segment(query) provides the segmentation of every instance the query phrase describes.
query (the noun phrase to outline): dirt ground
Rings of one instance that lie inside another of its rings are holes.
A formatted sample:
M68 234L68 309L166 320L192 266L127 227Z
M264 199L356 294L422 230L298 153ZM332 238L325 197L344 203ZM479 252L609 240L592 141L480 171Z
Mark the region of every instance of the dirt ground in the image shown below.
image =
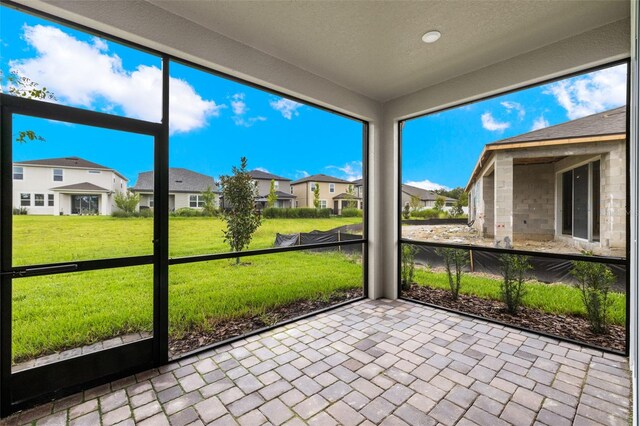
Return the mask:
M495 247L493 238L485 238L475 229L465 225L406 225L402 227L402 237L410 239L434 242L475 245L489 247ZM523 250L573 254L581 254L581 249L562 241L547 241L517 240L513 242L513 248ZM604 256L625 257L624 249L614 249L602 248L597 250L593 250L594 254Z

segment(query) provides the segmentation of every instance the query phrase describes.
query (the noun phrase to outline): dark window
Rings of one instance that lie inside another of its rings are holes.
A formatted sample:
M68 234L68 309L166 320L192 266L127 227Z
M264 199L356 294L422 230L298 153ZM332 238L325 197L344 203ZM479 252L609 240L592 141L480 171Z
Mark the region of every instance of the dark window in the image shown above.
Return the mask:
M569 171L562 174L562 234L571 235L573 226L572 224L573 212L573 171Z
M30 206L31 204L31 194L27 193L21 193L20 198L21 202L21 206Z
M54 194L48 194L48 205L49 207L53 207L54 205Z
M589 196L589 165L587 164L574 169L573 178L574 186L573 190L574 194L573 203L573 236L578 238L587 239L588 237L588 226L589 220L588 216Z
M34 205L37 206L44 206L44 194L34 194Z
M190 207L193 208L197 208L202 207L204 206L204 202L203 198L199 195L190 195L189 199L190 201Z
M100 196L96 195L72 195L72 214L99 214L99 202Z
M63 170L61 169L53 169L53 181L59 181L59 182L63 181Z
M23 180L24 177L23 172L23 167L13 167L13 179L16 180Z

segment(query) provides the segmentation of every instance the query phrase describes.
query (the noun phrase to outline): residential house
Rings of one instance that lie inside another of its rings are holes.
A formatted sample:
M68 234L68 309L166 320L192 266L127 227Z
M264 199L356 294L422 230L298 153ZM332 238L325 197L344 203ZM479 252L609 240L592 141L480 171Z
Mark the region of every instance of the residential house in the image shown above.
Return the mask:
M116 208L114 200L115 193L126 191L128 179L116 170L87 160L79 157L64 157L13 162L13 208L25 208L30 215L75 215L92 214L109 215Z
M292 194L291 187L291 179L279 176L259 170L253 170L248 173L254 181L256 186L258 195L256 199L256 204L259 209L262 209L266 207L268 202L268 195L270 194L271 186L271 182L274 181L274 183L277 199L273 207L280 208L291 208L295 206L294 201L296 197Z
M197 209L201 209L204 205L203 193L210 189L216 194L215 203L217 208L219 205L219 196L220 192L211 176L206 175L183 168L169 168L169 210L174 211L178 209L187 207ZM139 173L135 186L129 189L133 192L141 195L139 209L154 208L154 200L153 196L154 186L154 176L152 171L148 171Z
M322 174L316 174L295 181L291 183L291 192L296 198L296 207L314 207L314 194L315 186L318 185L320 190L319 196L320 200L320 208L331 208L334 214L340 214L343 208L353 205L353 206L362 208L362 197L356 196L356 189L354 183L346 180Z
M436 201L439 196L434 190L428 190L404 184L402 186L402 191L401 195L402 205L410 204L412 197L417 197L419 200L419 209L433 209L436 205ZM454 206L457 200L453 199L453 198L441 196L444 197L444 208L449 208Z
M601 248L625 249L626 234L626 108L622 107L495 142L485 146L474 169L466 189L470 199L470 219L477 230L500 243L508 240L566 240L583 249L590 250Z

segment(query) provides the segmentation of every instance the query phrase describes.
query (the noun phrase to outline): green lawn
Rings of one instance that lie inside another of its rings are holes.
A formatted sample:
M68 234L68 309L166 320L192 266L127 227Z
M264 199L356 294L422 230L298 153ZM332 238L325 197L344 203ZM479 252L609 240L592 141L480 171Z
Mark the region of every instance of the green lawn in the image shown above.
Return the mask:
M579 290L571 286L563 284L551 285L530 280L527 284L527 293L523 301L526 306L552 313L586 315L586 311L582 302ZM463 275L460 293L496 300L500 300L500 280L480 275L467 273ZM416 269L415 281L419 284L442 289L449 290L448 275L444 272L436 272L424 269ZM610 312L612 324L625 325L626 317L626 298L624 294L618 293L611 293L612 305Z
M152 330L152 265L26 278L13 280L13 360L21 360L56 351L88 344L131 332ZM324 253L293 252L243 258L244 265L236 266L227 260L170 266L170 333L177 337L189 329L214 327L216 323L235 316L261 313L270 307L302 299L323 297L337 290L361 287L363 278L361 259L335 252ZM107 217L50 217L18 216L14 222L14 261L16 265L150 254L150 219L118 219ZM209 218L171 218L171 257L229 251L222 241L222 221ZM328 219L277 219L265 221L255 235L251 248L272 247L276 232L287 233L323 230L360 222L362 218L332 218Z

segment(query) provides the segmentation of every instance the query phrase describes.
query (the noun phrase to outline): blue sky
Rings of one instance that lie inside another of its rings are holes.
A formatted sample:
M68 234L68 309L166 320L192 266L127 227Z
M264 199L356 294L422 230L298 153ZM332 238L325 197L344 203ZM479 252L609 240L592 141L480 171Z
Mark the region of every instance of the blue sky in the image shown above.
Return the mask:
M316 173L324 173L351 180L359 178L362 172L362 125L357 122L172 62L171 66L170 161L172 167L183 167L214 176L228 173L242 155L248 157L250 168L258 168L293 179ZM464 186L485 144L504 138L620 106L626 98L626 67L620 66L468 105L406 122L403 138L403 182L426 188ZM160 58L1 6L0 11L0 67L5 75L11 71L26 76L50 89L63 104L153 121L160 120ZM19 160L76 155L118 170L134 183L138 172L152 169L152 147L149 138L43 120L17 118L16 129L26 128L35 130L46 138L46 142L36 142L14 146L14 159Z
M362 123L348 119L176 63L171 63L170 142L170 167L183 167L214 176L230 173L232 165L237 165L241 156L248 157L249 168L258 168L293 179L316 173L324 173L351 180L362 177ZM161 60L157 57L2 6L0 10L0 64L4 75L13 72L30 78L54 92L57 103L157 122L161 115ZM149 137L25 117L16 117L14 129L30 129L45 137L45 141L14 145L14 161L75 155L117 169L134 183L138 172L152 169L154 148ZM6 79L2 83L5 92L8 84Z

